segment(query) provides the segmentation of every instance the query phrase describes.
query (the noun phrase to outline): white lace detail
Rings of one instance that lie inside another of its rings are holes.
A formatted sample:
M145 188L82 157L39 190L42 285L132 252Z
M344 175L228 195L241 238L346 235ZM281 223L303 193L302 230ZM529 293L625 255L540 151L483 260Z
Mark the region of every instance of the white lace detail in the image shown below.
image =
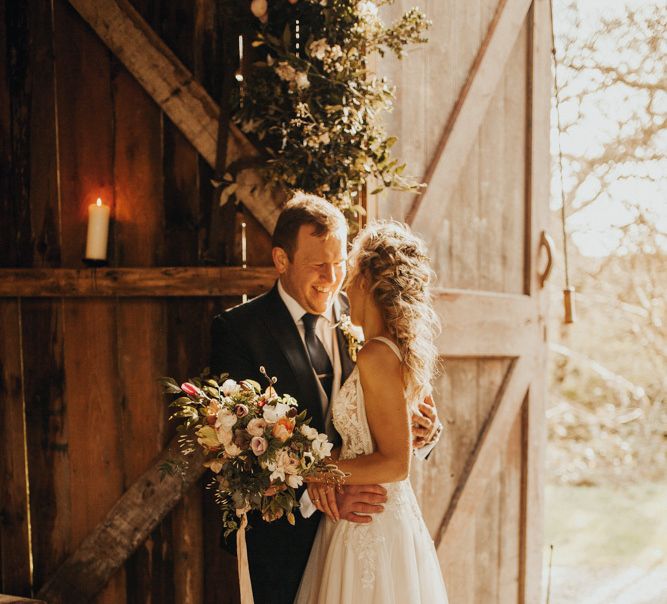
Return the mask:
M340 459L351 459L360 455L372 454L374 447L365 411L364 400L358 368L356 366L333 401L332 414L334 424L342 439ZM345 536L345 544L353 548L361 565L362 583L366 590L374 586L378 547L384 540L384 536L378 533L372 522L370 525L358 525L350 524ZM408 516L422 524L420 510L409 479L383 485L387 490L388 499L384 505L386 513L392 513L395 519Z
M374 586L377 562L377 554L379 547L384 541L384 536L380 534L370 525L351 525L345 536L344 541L345 545L352 548L357 554L357 558L361 565L361 579L364 589L370 589Z
M360 455L369 454L373 452L372 438L369 430L363 405L363 394L360 383L358 367L356 366L340 390L332 403L332 414L334 426L342 438L342 443L340 459L350 459Z

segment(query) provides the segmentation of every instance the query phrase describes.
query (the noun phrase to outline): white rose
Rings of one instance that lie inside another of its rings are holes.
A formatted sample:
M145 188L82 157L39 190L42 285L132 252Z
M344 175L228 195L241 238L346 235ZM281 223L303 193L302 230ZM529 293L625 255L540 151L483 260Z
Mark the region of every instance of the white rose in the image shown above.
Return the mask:
M221 387L222 391L225 396L232 396L240 391L240 387L235 380L229 379L224 381Z
M236 423L238 419L236 415L225 408L222 408L218 413L216 417L215 428L223 427L228 429L233 427Z
M227 446L232 443L233 433L231 429L223 425L214 428L218 439L223 445Z
M308 425L305 424L301 426L300 430L303 435L310 440L314 440L318 435L318 431L314 428Z

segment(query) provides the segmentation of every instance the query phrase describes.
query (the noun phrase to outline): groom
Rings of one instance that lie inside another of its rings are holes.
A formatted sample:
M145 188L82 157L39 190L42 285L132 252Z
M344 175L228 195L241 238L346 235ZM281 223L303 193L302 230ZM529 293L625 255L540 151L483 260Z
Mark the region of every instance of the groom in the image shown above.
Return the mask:
M355 365L349 355L347 338L338 325L342 314L349 314L347 300L340 291L346 274L347 244L347 223L342 213L327 201L312 195L298 193L281 212L273 236L273 259L280 278L268 293L214 317L212 328L211 371L215 374L226 372L236 380L248 378L264 383L258 367L264 366L269 374L277 378L276 388L279 393L292 395L312 419L311 425L337 443L341 441L333 426L329 401L333 399ZM296 526L291 526L285 518L266 524L256 512L249 516L250 529L246 536L254 599L257 604L292 604L305 568L321 515L316 509L328 511L327 502L311 502L306 489L301 489L301 515L296 514ZM379 485L346 487L336 496L340 517L353 522L371 522L370 514L382 512L387 492ZM413 415L414 444L421 456L431 450L442 428L433 405L424 403L420 408L423 415ZM223 540L223 546L233 553L234 539Z

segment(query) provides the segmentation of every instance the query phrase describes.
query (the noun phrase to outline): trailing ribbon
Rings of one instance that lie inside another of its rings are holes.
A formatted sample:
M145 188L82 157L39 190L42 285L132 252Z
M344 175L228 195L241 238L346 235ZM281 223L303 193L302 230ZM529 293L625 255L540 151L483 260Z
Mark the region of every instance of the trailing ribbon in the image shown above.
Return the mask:
M241 523L237 533L237 554L238 572L240 591L240 598L241 604L254 604L247 552L247 548L245 534L245 530L248 523L246 513L241 516Z

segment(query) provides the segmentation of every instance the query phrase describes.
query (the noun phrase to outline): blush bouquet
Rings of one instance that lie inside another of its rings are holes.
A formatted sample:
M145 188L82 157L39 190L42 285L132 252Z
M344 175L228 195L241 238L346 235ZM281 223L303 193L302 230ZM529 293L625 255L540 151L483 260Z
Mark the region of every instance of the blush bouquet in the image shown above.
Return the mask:
M334 465L327 462L333 448L326 435L312 427L305 411L299 412L297 400L287 394L279 396L275 389L276 378L269 378L263 367L259 369L268 381L268 387L264 389L255 381L246 379L237 382L226 375L191 380L179 385L173 378L161 378L165 392L179 396L169 405L176 409L169 419L179 421L178 430L183 434L182 449L186 455L194 452L196 446L202 447L206 455L204 464L214 475L209 487L213 489L215 498L222 511L225 536L245 526L247 513L258 511L264 521L272 522L285 516L291 524L295 523L294 510L298 507L297 490L308 477L317 477L317 481L339 486L344 476Z

